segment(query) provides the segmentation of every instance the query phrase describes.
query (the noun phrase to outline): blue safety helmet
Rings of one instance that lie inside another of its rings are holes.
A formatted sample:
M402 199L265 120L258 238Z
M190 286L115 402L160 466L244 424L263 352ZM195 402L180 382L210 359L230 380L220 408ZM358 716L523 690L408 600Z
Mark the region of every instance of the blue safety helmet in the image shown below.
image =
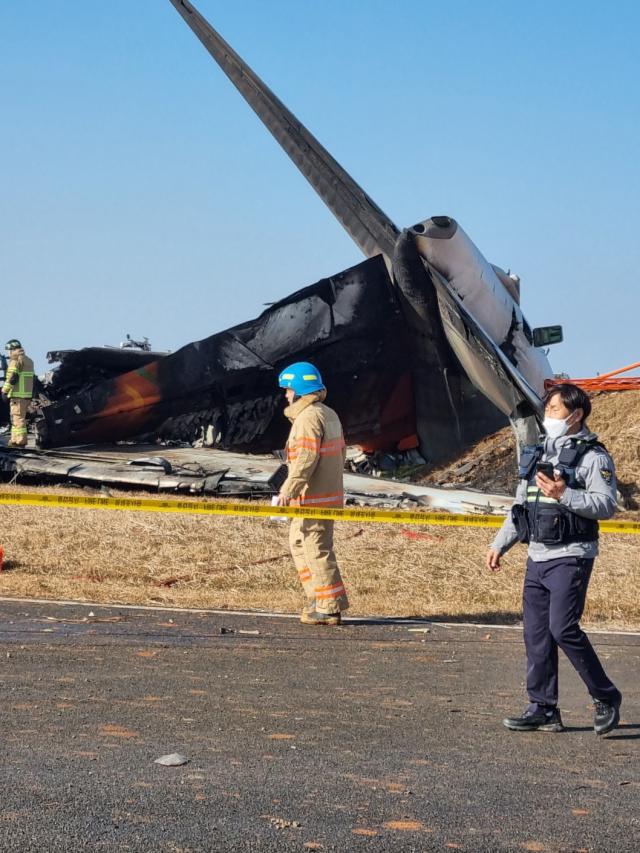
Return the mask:
M310 363L306 362L298 362L290 365L281 372L279 376L279 386L286 389L291 388L297 396L302 396L319 391L326 390L318 369Z

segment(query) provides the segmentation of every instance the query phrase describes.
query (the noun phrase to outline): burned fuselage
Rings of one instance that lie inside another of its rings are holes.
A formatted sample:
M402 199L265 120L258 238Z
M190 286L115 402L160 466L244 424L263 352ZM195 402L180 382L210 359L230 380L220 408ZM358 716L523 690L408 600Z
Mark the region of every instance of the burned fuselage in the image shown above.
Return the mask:
M439 339L412 332L408 304L391 280L383 259L379 256L304 289L268 308L255 320L224 331L43 408L38 428L39 443L44 447L119 440L143 435L192 441L210 429L220 447L257 452L283 447L287 425L282 415L283 399L277 384L277 374L291 359L312 358L319 365L330 391L330 400L341 416L347 440L374 450L422 446L433 458L440 457L501 423L500 416L468 381L452 357L442 365ZM432 390L428 414L420 411L416 388L423 384L422 370L447 380L427 383ZM459 426L451 427L454 408L463 413ZM416 365L415 352L422 351L422 365Z

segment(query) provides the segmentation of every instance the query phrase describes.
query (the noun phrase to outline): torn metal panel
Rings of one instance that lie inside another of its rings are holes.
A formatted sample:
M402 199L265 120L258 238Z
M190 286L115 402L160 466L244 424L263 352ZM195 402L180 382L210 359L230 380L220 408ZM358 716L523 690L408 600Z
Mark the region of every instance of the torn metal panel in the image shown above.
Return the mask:
M472 489L448 489L414 484L355 474L345 474L344 479L345 492L349 502L371 506L399 507L411 504L434 511L443 511L455 513L464 513L505 515L509 510L513 502L513 497L483 492Z
M0 471L17 477L18 482L55 483L96 487L107 486L165 492L169 491L220 496L268 497L277 493L286 476L286 467L274 455L248 455L213 449L173 448L160 448L156 445L120 445L113 447L82 447L45 451L0 449ZM506 513L512 502L512 498L470 490L429 487L353 474L345 474L344 482L347 503L371 506L406 506L459 513Z
M54 401L68 395L75 394L102 381L144 366L165 356L167 352L154 352L150 350L132 347L88 347L77 350L69 349L52 350L47 353L47 359L50 364L59 364L50 373L44 387L44 393L47 398Z
M159 448L155 445L122 445L115 447L82 447L59 450L40 451L33 449L19 450L0 447L0 471L16 477L18 482L55 483L97 487L108 486L166 492L217 495L269 496L276 493L286 478L286 466L272 456L248 456L187 448Z
M379 257L311 286L270 307L257 319L186 346L161 360L99 384L78 395L43 409L43 421L38 428L40 444L47 446L119 440L148 433L193 441L205 427L212 426L224 447L260 451L283 447L288 425L282 415L283 399L277 384L277 374L287 361L313 353L333 392L354 399L345 413L346 427L353 432L373 431L378 427L381 389L374 389L372 401L373 372L382 367L386 356L392 366L402 361L403 344L398 333L400 316L384 264ZM384 391L393 385L388 376ZM362 381L353 378L362 374Z

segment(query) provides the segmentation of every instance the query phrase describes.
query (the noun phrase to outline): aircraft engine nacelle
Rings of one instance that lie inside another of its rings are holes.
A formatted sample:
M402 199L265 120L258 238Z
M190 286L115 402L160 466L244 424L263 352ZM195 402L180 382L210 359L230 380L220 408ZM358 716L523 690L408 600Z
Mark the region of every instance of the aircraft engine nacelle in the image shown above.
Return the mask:
M544 351L534 346L533 333L513 295L518 295L515 283L511 288L506 284L455 220L444 216L436 216L417 224L408 230L413 234L419 254L443 276L462 302L465 308L527 381L531 387L541 398L544 394L544 379L552 377L552 370Z

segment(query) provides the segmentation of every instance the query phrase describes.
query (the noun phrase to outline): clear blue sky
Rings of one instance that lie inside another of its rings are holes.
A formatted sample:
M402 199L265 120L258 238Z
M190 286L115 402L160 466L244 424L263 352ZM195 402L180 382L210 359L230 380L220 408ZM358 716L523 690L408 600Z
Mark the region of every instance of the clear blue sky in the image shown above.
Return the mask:
M636 2L466 2L399 4L378 0L244 0L240 3L199 0L198 8L400 227L443 212L458 220L490 261L514 270L522 277L523 307L531 324L563 323L567 342L551 351L553 367L575 376L592 375L640 359L638 325L640 321L640 150L640 8ZM3 292L0 336L21 338L42 372L47 349L119 342L126 333L149 336L155 348L175 348L257 315L264 304L360 261L362 256L166 0L70 3L66 0L25 0L0 4L0 121L3 157L0 175L0 276Z

